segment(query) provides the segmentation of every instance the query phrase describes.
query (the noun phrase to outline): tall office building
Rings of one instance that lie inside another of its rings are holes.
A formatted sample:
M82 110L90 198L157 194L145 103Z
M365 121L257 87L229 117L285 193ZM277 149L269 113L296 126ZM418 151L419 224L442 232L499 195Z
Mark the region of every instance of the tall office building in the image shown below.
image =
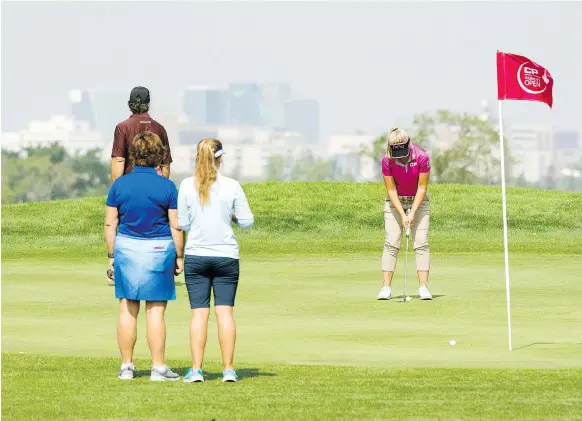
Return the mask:
M202 130L183 130L178 133L179 145L197 145L201 140L209 137L218 138L218 132L215 130L206 130L200 129Z
M206 107L207 112L206 117L207 124L216 125L223 125L230 124L230 96L228 91L224 90L207 90Z
M294 100L286 102L285 106L285 126L286 130L300 133L311 143L318 143L319 141L320 116L319 109L319 103L315 100Z
M230 123L230 116L229 93L225 90L202 88L190 88L185 91L183 98L183 111L187 117L191 127L203 125L222 125Z
M112 91L114 90L104 91L93 91L91 95L91 101L95 119L96 128L106 140L112 140L116 125L130 116L131 112L128 107L129 91Z
M71 115L75 121L82 122L86 122L90 130L95 130L96 126L91 97L89 91L74 90L69 91L69 99L71 106Z
M291 92L289 84L281 84L271 83L260 85L260 92L261 96L260 103L260 110L262 125L276 130L285 128L285 103L291 100Z
M260 87L256 84L229 84L230 102L230 110L231 124L240 125L249 125L258 126L262 124L261 117L260 106L261 96Z
M555 170L566 168L575 168L582 163L582 150L580 147L578 132L574 131L561 130L554 133L553 152L553 166L557 169Z

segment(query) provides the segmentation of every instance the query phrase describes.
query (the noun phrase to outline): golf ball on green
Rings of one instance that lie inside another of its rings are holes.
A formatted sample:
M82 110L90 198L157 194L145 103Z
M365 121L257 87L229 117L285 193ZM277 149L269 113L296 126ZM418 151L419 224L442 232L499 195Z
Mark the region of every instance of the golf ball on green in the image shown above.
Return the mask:
M411 297L410 296L406 296L405 300L407 301L411 301Z
M453 339L449 341L449 344L452 346L456 345L456 341Z

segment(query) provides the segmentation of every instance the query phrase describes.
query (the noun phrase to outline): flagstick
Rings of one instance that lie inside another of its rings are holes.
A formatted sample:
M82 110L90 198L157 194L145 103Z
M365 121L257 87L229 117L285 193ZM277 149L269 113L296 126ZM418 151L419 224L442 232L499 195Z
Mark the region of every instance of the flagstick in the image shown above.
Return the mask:
M510 297L509 265L507 223L506 196L505 171L504 141L503 132L502 105L502 101L498 99L499 127L500 150L501 160L501 171L502 193L503 224L504 238L505 275L506 283L507 321L508 319L508 332L509 350L512 351L512 339L511 320Z

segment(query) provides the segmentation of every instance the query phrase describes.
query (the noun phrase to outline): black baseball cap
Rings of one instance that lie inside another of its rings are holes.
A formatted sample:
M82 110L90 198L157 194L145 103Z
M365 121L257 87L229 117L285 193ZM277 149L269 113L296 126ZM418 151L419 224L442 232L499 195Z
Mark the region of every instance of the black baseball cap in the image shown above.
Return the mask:
M145 104L149 104L150 100L150 94L148 89L144 87L139 86L133 88L130 94L130 97L129 102L132 103Z
M389 144L391 156L393 158L403 158L408 156L409 152L410 138L408 138L408 139L405 143L395 144Z

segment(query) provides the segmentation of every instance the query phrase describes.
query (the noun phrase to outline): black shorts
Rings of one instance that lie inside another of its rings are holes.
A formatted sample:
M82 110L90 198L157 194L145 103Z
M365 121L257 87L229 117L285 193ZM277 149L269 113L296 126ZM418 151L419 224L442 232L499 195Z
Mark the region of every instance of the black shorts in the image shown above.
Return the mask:
M234 306L239 277L239 260L225 257L196 256L186 255L184 271L185 275L185 281L189 297L190 305L192 309L199 308L209 308L211 289L213 289L214 295L214 305Z

